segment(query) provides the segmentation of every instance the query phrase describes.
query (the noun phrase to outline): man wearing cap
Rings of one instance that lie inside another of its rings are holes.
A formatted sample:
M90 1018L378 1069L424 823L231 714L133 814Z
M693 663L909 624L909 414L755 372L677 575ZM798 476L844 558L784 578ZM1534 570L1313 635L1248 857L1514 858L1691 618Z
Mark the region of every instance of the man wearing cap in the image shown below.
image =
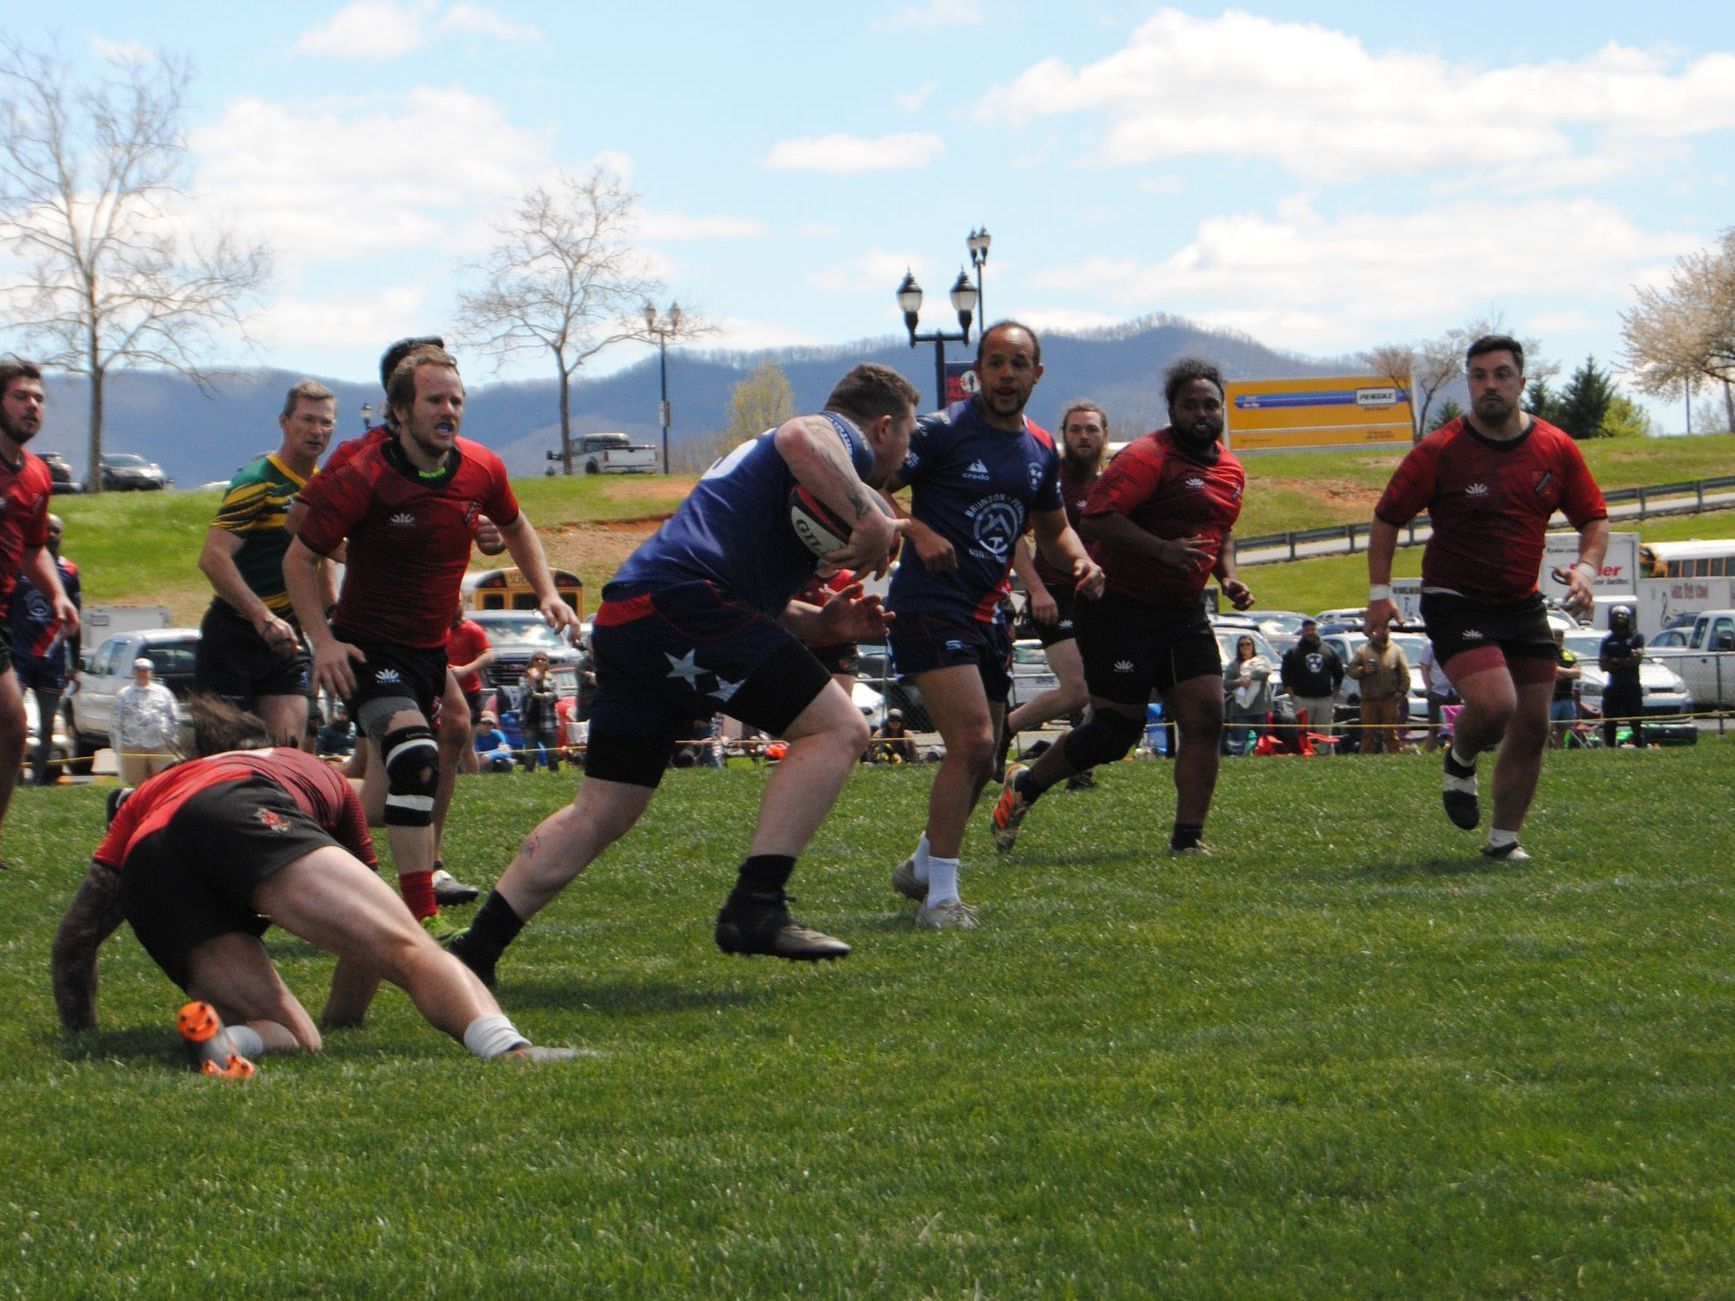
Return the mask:
M881 726L875 731L873 744L870 751L873 761L885 763L913 763L917 757L914 740L908 735L904 715L899 708L888 709Z
M1620 723L1625 720L1629 725L1632 745L1641 748L1645 745L1641 675L1645 638L1636 629L1630 607L1618 604L1610 612L1610 632L1599 645L1599 666L1607 677L1602 699L1604 746L1611 748L1617 744Z
M489 772L511 772L514 768L514 758L507 735L500 729L498 715L491 710L482 710L475 724L472 753L476 754L479 770Z
M1281 676L1299 715L1305 712L1307 732L1330 737L1333 733L1335 699L1345 674L1345 668L1334 650L1322 642L1316 620L1306 619L1303 623L1298 641L1282 658Z
M132 662L133 682L119 691L114 704L111 734L122 786L134 787L174 764L180 754L180 720L176 701L170 689L154 680L154 663L141 655Z

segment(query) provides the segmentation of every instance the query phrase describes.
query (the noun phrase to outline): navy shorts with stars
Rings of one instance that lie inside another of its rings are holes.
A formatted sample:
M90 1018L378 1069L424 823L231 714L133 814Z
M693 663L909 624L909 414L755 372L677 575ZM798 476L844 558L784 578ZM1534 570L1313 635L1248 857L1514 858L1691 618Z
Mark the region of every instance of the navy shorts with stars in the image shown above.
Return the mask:
M596 613L591 639L598 682L586 755L586 774L600 779L654 788L660 781L675 741L692 736L693 725L720 713L780 736L831 682L825 667L773 618L726 595L712 584L695 580L625 597L610 593Z

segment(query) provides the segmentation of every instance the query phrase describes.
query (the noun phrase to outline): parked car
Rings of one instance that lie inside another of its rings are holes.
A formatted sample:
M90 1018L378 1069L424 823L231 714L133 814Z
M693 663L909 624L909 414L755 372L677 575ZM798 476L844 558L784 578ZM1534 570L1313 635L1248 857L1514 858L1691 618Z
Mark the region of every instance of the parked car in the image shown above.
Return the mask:
M1639 666L1644 711L1647 717L1655 715L1685 715L1693 710L1692 698L1683 679L1666 664L1647 657ZM1600 716L1607 676L1597 664L1604 634L1601 630L1587 629L1567 633L1564 645L1578 657L1580 668L1579 699L1586 712ZM1696 723L1691 718L1680 718L1669 722L1645 724L1649 739L1661 743L1696 744L1698 737Z
M658 469L657 450L653 446L633 444L625 433L610 433L582 435L574 452L574 465L577 472L588 475L601 474L652 473Z
M107 638L83 662L80 676L63 701L65 728L73 749L70 770L78 775L88 775L95 752L109 747L114 701L120 690L132 682L132 663L141 656L152 660L155 680L170 688L177 698L185 699L192 690L196 650L200 636L198 628L163 628L127 631Z
M1647 641L1648 648L1659 660L1683 679L1696 707L1700 710L1735 708L1735 609L1694 611L1687 625L1666 629Z
M55 766L50 772L72 772L73 747L62 713L57 712L51 721L53 733L50 745L50 759ZM25 691L23 697L27 735L23 770L26 780L31 773L39 735L40 722L33 692Z
M50 471L52 484L51 492L56 495L81 493L84 487L77 480L70 464L63 455L53 452L44 452L39 455Z
M1308 616L1299 612L1276 610L1254 610L1251 615L1259 629L1270 643L1279 653L1287 651L1298 641L1302 623Z
M1362 632L1365 613L1365 607L1344 607L1323 611L1314 616L1320 627L1322 632L1330 629L1345 630L1357 633Z
M167 480L160 466L136 454L117 452L104 454L101 458L100 481L104 491L163 490L167 485Z

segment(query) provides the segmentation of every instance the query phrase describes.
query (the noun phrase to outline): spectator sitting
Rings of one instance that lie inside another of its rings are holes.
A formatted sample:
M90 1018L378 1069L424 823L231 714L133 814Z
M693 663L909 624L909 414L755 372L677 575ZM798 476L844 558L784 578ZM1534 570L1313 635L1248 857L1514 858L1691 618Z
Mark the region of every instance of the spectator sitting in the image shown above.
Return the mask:
M880 763L912 763L918 760L913 738L908 735L903 713L900 709L894 708L887 711L883 722L879 728L875 729L869 751L870 761Z
M511 772L514 766L514 758L508 738L500 728L497 714L485 709L479 715L474 726L473 749L477 756L480 772Z

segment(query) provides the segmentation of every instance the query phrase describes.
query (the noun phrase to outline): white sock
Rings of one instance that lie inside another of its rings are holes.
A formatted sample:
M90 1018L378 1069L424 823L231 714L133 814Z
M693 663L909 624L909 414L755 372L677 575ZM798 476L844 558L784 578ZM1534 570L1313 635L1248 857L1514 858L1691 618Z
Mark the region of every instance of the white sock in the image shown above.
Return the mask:
M226 1028L231 1043L239 1054L247 1059L257 1061L263 1054L264 1048L262 1039L259 1033L251 1027L243 1024Z
M930 856L927 860L927 874L928 892L925 905L930 909L941 903L960 898L957 882L959 863L958 858L942 858Z
M528 1044L528 1040L503 1013L477 1017L465 1030L463 1040L466 1049L480 1058L491 1060L514 1048Z
M1517 831L1494 828L1490 831L1487 844L1489 848L1500 848L1509 844L1515 844L1519 841Z
M929 882L929 863L930 859L928 834L924 831L919 840L918 845L913 855L914 869L914 874L917 880L924 883Z
M1476 764L1475 756L1465 759L1456 749L1455 741L1451 747L1450 751L1453 761L1462 767L1473 769Z

